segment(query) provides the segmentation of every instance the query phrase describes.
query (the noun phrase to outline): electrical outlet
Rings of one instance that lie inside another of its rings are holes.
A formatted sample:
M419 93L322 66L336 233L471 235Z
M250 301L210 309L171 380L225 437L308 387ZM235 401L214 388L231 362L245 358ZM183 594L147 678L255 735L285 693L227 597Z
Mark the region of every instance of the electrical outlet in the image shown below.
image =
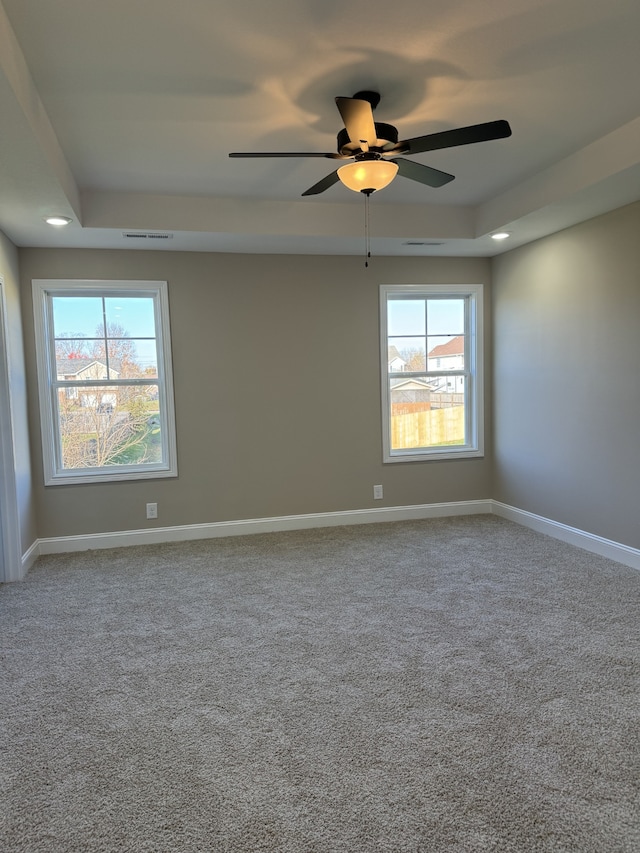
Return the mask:
M158 503L146 503L146 515L147 519L156 519L158 516Z
M373 490L373 496L375 500L379 500L383 499L383 486L381 485L374 485Z

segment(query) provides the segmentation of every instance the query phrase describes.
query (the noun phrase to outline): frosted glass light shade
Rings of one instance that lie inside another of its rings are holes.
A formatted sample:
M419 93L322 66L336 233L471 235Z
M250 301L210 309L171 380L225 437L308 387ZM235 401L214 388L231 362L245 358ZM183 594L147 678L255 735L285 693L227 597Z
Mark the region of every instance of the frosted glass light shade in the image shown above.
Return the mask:
M70 224L73 220L67 216L53 215L45 218L45 222L53 226L60 227Z
M340 167L337 173L341 182L350 189L356 192L378 191L390 184L398 172L398 165L393 162L381 160L362 160Z

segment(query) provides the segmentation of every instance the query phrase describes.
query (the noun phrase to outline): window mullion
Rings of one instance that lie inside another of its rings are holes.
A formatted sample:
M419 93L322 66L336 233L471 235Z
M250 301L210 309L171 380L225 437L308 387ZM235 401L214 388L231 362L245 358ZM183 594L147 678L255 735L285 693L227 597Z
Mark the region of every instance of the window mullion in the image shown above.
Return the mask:
M106 312L106 301L104 295L102 298L102 319L103 339L103 343L105 355L105 362L107 373L107 377L109 377L111 373L109 349L108 344L108 334Z
M79 380L53 380L52 384L58 388L71 387L114 387L112 386L126 387L134 385L137 386L160 385L159 379L155 377L143 378L145 377L133 377L129 379L101 379Z

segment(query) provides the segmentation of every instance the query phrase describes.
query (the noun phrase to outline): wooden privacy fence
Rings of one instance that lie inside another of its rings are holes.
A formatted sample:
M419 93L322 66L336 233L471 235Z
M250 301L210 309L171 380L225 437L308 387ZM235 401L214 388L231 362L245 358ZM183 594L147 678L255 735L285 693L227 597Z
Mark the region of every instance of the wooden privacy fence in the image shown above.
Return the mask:
M464 443L465 429L464 406L460 405L447 408L391 416L391 449L401 449L433 446L445 444Z

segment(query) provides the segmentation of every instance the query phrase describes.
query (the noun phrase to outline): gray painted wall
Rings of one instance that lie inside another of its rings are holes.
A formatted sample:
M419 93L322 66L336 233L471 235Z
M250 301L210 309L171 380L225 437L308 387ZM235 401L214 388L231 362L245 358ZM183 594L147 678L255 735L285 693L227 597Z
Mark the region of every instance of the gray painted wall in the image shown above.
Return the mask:
M18 528L17 537L21 558L37 538L35 511L33 498L27 410L27 395L21 314L20 291L18 268L18 251L10 240L0 230L0 274L4 282L6 345L5 357L11 398L10 409L11 436L3 435L2 440L10 444L10 454L13 458L15 482L10 485L15 493L15 519ZM6 566L7 573L13 578L20 570L19 566ZM7 514L6 506L3 511Z
M486 259L417 259L373 258L366 270L362 258L240 255L159 252L22 249L20 255L39 537L50 537L297 514L490 498L492 461L490 422L485 423L486 451L485 459L382 465L378 309L380 283L484 283L486 304L489 299L490 262ZM31 296L32 278L67 278L168 280L176 399L179 479L56 487L43 487ZM489 304L485 305L487 418L491 411ZM147 522L144 510L146 501L159 502L159 520ZM372 486L383 483L385 500L373 502Z
M640 206L636 203L493 259L494 431L495 463L493 497L499 501L635 548L640 545Z

